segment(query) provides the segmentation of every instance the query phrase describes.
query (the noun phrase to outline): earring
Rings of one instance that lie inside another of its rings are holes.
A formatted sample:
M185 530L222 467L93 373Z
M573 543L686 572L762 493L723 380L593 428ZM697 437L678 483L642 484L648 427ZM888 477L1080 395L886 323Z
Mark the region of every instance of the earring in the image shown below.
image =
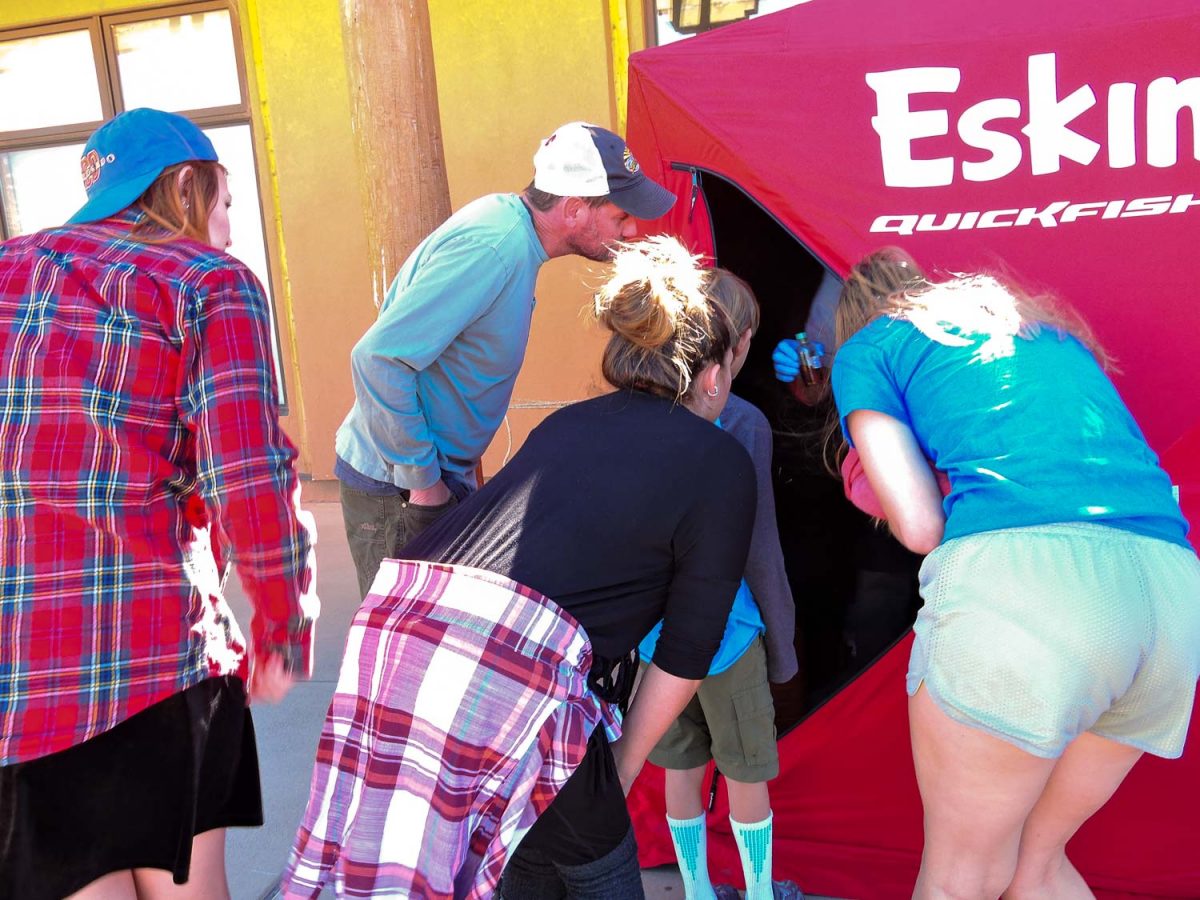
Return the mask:
M705 393L711 398L716 398L719 394L720 391L719 386L715 386L711 389Z

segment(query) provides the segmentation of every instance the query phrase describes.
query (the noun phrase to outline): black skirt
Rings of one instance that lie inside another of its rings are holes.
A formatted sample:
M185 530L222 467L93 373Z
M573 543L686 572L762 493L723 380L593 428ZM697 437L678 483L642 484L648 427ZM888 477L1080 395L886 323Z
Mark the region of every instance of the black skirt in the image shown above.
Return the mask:
M232 826L260 826L263 820L255 737L243 681L233 677L212 678L152 706L86 742L49 756L0 768L0 900L58 900L111 872L150 867L172 872L176 884L187 882L193 836L209 830Z
M513 855L532 861L539 859L568 866L581 866L597 861L621 846L631 829L631 821L612 751L603 724L596 727L589 739L584 759L546 809L536 820Z

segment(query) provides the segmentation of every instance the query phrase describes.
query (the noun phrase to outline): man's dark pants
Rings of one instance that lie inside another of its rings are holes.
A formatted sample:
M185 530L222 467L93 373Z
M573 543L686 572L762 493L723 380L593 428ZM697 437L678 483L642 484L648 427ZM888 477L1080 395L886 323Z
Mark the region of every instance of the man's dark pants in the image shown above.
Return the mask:
M458 499L452 495L446 503L432 507L415 505L409 501L407 492L389 495L375 495L356 490L341 482L340 493L343 516L348 543L356 571L360 596L365 598L375 578L382 560L386 558L398 558L401 548L458 503Z

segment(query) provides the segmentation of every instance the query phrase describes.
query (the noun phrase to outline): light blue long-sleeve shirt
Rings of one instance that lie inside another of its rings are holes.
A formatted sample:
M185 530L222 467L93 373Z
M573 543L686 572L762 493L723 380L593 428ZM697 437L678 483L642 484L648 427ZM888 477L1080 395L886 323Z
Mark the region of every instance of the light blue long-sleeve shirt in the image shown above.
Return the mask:
M536 276L547 257L520 197L498 193L475 200L454 214L415 249L390 285L377 319L352 350L352 370L356 401L337 433L335 451L341 460L366 477L412 490L431 487L446 473L468 481L506 413L529 336Z

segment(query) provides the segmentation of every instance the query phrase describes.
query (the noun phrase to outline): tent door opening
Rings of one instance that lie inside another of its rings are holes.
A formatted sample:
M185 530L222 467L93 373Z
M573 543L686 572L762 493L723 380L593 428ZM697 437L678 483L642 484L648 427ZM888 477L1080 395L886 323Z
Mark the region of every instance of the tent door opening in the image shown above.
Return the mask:
M833 408L829 392L812 406L800 402L774 377L771 354L778 341L804 330L821 335L829 357L833 349L831 312L832 304L821 302L816 316L809 316L819 292L835 301L842 282L784 226L733 182L711 171L676 164L694 174L693 205L704 202L711 222L715 261L749 282L761 308L761 323L745 365L734 384L734 391L764 412L773 432L773 486L779 530L789 580L797 608L795 641L800 661L800 674L785 685L774 685L777 729L781 735L796 726L907 633L919 607L916 577L921 558L904 549L886 530L851 505L844 497L841 482L828 469L840 443L840 432L827 438L826 428Z

